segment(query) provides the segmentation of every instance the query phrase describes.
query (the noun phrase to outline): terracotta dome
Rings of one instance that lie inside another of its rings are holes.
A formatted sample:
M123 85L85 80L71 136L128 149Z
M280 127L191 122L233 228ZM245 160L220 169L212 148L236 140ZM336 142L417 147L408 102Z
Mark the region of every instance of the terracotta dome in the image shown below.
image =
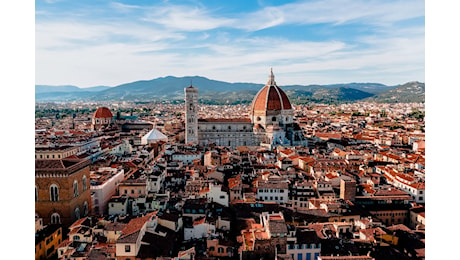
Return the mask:
M96 111L93 116L93 118L112 118L113 116L110 110L106 107L99 107Z
M268 82L256 95L253 100L251 107L251 112L254 113L254 111L282 110L287 110L292 109L291 104L287 96L283 90L277 86L274 77L273 71L271 71Z

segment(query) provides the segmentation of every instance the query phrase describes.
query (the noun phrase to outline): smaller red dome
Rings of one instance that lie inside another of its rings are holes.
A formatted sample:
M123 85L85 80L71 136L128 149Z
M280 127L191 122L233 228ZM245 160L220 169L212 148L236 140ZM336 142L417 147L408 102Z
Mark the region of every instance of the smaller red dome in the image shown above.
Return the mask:
M93 116L93 118L112 118L113 116L113 115L110 110L106 107L99 107L96 111Z

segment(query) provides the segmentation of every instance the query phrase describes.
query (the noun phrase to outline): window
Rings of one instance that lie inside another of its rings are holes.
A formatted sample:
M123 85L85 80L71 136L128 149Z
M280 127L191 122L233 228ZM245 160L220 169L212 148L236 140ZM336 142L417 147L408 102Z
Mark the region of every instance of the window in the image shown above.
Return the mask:
M50 187L50 200L53 201L59 201L59 190L56 184L52 184Z
M131 250L131 249L130 245L125 245L125 252L130 252Z
M276 117L272 117L272 121L275 122L276 122L277 118L276 120Z
M57 213L53 213L51 216L51 223L54 224L60 224L60 215Z
M85 212L83 212L84 216L87 216L88 214L88 204L85 200L83 207L83 211Z
M73 236L73 241L79 241L80 240L80 236L76 235Z
M213 252L215 249L212 245L209 249L209 251Z
M76 220L80 219L80 211L78 207L76 207L74 211L74 215Z
M78 190L78 183L75 179L73 185L74 193L74 197L77 197L79 195Z
M38 189L36 185L35 187L35 202L39 201L38 200Z
M84 177L83 175L82 180L83 191L86 191L87 189L87 179L85 175Z
M218 253L223 253L224 251L225 250L221 247L218 248Z

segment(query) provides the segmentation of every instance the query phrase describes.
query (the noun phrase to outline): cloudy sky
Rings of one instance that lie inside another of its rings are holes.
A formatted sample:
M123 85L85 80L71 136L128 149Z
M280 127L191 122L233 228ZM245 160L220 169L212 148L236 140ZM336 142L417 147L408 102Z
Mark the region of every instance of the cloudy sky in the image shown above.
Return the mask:
M296 84L326 84L356 82L375 82L391 85L400 84L410 81L425 81L425 2L418 0L364 0L282 1L270 0L248 1L215 1L211 0L165 1L130 0L112 1L82 0L35 0L35 84L74 85L81 87L102 85L113 86L138 80L146 80L170 75L177 76L191 76L198 75L221 81L265 83L272 66L279 85Z

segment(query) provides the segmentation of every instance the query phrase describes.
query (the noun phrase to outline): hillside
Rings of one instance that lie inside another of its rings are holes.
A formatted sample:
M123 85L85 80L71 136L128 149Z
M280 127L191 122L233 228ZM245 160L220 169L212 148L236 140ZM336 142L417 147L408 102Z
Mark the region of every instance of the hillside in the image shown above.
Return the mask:
M371 101L383 103L395 103L418 102L425 102L425 83L415 82L409 82L402 85L400 85L395 88L379 94L369 98L368 100Z
M199 99L201 103L210 104L229 104L250 103L257 92L264 84L246 83L231 83L209 79L200 76L178 77L169 76L148 80L144 80L127 83L112 87L103 86L90 88L80 88L73 86L54 86L36 85L36 102L61 101L114 101L118 100L147 102L151 101L170 100L182 101L184 97L184 88L193 85L199 89ZM326 103L333 102L351 102L361 100L374 99L378 102L411 102L411 95L404 94L413 86L407 83L397 88L376 83L349 83L347 84L319 85L294 85L280 86L286 93L294 104L298 104L310 102ZM423 93L415 96L418 98L424 95L424 83L423 88L416 90Z

